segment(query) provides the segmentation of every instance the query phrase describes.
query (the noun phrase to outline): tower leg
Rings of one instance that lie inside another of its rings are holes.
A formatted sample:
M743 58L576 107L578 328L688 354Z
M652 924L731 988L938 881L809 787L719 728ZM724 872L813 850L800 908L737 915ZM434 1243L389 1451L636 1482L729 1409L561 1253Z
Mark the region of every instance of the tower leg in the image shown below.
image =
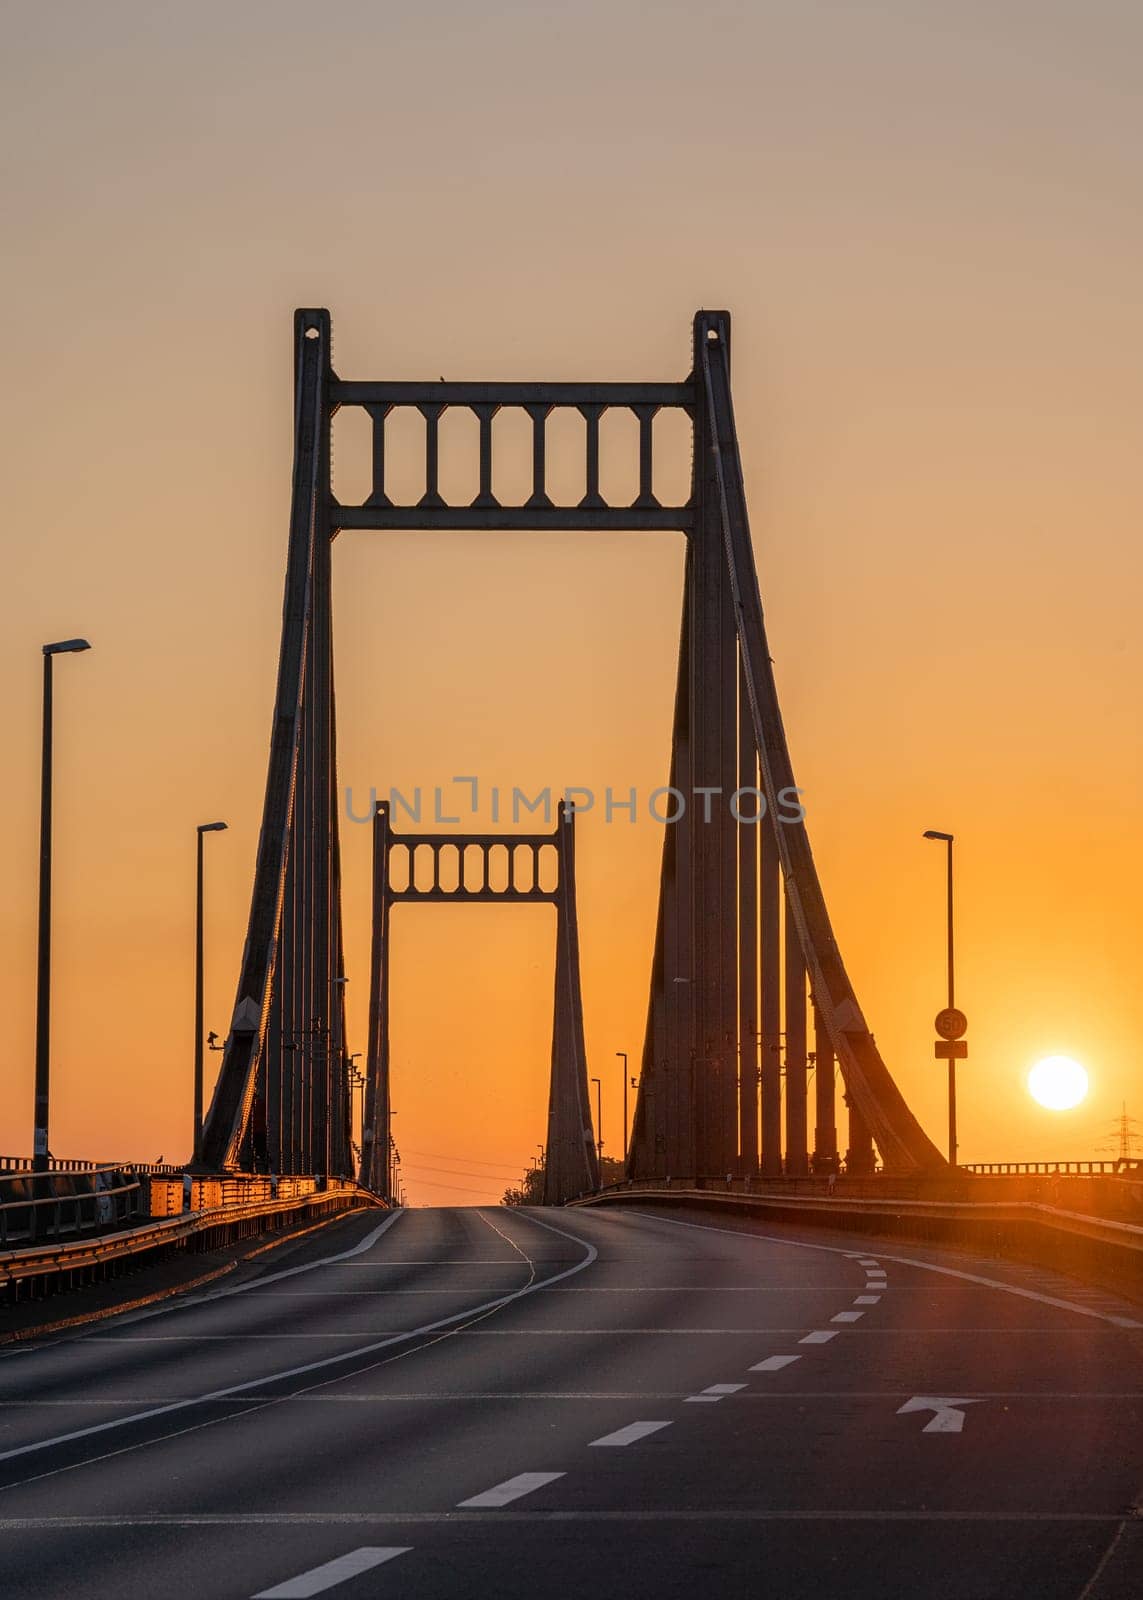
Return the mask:
M787 901L785 944L785 1005L786 1141L785 1171L787 1176L803 1176L808 1172L806 971L796 927Z
M760 817L756 822L738 824L739 1058L739 1131L740 1171L748 1176L757 1173L759 1157L758 1117L759 1097L758 854L764 823ZM739 788L758 788L758 768L752 721L744 683L740 678L739 693ZM746 816L748 801L741 801L742 812Z
M391 1199L391 1165L389 1156L391 1125L389 1046L389 818L387 805L378 804L374 810L372 840L372 909L369 1030L359 1183Z
M781 965L780 948L781 902L780 868L773 823L767 815L762 824L760 880L761 966L761 1077L762 1173L764 1177L778 1177L781 1173L781 1128L780 993Z
M599 1187L599 1167L589 1102L587 1066L584 1041L575 886L574 811L562 802L559 808L558 847L560 856L554 1017L544 1193L544 1204L555 1206Z
M838 1163L837 1130L836 1125L835 1059L828 1031L815 1000L813 1007L815 1052L815 1132L813 1166L815 1173L836 1172Z

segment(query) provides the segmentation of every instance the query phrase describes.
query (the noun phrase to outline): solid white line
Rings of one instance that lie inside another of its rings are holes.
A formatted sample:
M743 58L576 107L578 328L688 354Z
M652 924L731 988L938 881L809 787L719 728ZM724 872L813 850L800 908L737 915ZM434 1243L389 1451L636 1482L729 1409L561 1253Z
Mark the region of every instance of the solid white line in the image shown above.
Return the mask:
M854 1301L854 1305L871 1305L878 1304L881 1298L880 1294L864 1294L856 1297Z
M740 1391L747 1386L742 1383L723 1383L709 1386L699 1393L687 1397L687 1403L716 1403L726 1396Z
M326 1266L337 1265L366 1252L392 1227L406 1214L402 1208L391 1212L381 1223L354 1246L316 1260L253 1279L246 1283L209 1292L164 1309L179 1309L249 1292L254 1289Z
M859 1311L846 1310L835 1314L831 1318L831 1322L844 1323L853 1323L860 1319L865 1313Z
M1143 1322L976 1274L912 1258L885 1255L880 1259L965 1281L1098 1320L1116 1327L1130 1329L1143 1329ZM713 1232L736 1237L785 1246L793 1249L810 1250L849 1257L853 1254L839 1248L792 1240L764 1234L703 1224L697 1224L631 1210L629 1214L660 1224Z
M590 1242L529 1215L526 1220L546 1230L583 1246L587 1253L581 1261L547 1279L536 1281L484 1303L371 1343L290 1368L280 1370L223 1388L158 1406L139 1412L0 1452L0 1462L152 1418L177 1412L199 1404L243 1395L268 1384L330 1368L442 1329L505 1306L582 1271L597 1259L598 1252Z
M806 1335L797 1342L804 1344L823 1344L837 1337L837 1330L817 1330Z
M628 1445L671 1425L670 1421L642 1421L629 1424L615 1431L590 1442L590 1447L620 1447Z
M271 1588L260 1591L252 1600L305 1600L349 1579L408 1552L413 1547L361 1547Z
M517 1475L481 1493L458 1502L458 1508L500 1508L566 1475L564 1472L525 1472Z
M800 1355L774 1355L766 1358L748 1369L752 1372L768 1372L780 1370L800 1359Z

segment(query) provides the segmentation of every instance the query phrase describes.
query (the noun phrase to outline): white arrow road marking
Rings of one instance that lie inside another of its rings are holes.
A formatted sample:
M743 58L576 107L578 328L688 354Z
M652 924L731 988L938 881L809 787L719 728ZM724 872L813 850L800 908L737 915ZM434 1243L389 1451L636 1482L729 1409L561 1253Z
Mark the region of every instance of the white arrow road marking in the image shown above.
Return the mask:
M525 1472L517 1475L481 1493L461 1501L457 1506L471 1508L496 1508L501 1507L566 1475L562 1472Z
M952 1398L918 1395L911 1398L898 1409L897 1415L914 1412L932 1410L935 1415L922 1431L926 1433L959 1433L963 1431L965 1415L961 1408L982 1402L976 1399Z
M413 1547L361 1547L275 1586L258 1592L253 1600L305 1600L409 1551Z

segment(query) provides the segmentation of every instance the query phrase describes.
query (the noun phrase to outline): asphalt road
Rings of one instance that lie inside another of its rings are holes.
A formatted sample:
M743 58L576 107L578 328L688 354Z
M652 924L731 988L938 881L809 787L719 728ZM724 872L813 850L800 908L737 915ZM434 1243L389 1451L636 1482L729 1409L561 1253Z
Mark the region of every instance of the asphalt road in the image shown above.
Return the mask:
M1138 1600L1143 1591L1143 1312L1060 1277L943 1252L688 1213L605 1209L515 1212L492 1208L357 1214L261 1258L220 1290L0 1354L0 1593L5 1600L295 1599L324 1593L336 1600L601 1597L923 1597L927 1600Z

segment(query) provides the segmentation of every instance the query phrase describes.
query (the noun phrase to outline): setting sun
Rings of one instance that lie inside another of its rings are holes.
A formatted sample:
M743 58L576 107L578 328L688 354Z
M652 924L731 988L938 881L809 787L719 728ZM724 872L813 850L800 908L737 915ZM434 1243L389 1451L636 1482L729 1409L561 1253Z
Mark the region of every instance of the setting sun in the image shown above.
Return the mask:
M1066 1110L1074 1108L1086 1097L1089 1085L1087 1071L1080 1063L1068 1057L1059 1055L1043 1058L1032 1067L1027 1080L1030 1095L1044 1108L1054 1110Z

